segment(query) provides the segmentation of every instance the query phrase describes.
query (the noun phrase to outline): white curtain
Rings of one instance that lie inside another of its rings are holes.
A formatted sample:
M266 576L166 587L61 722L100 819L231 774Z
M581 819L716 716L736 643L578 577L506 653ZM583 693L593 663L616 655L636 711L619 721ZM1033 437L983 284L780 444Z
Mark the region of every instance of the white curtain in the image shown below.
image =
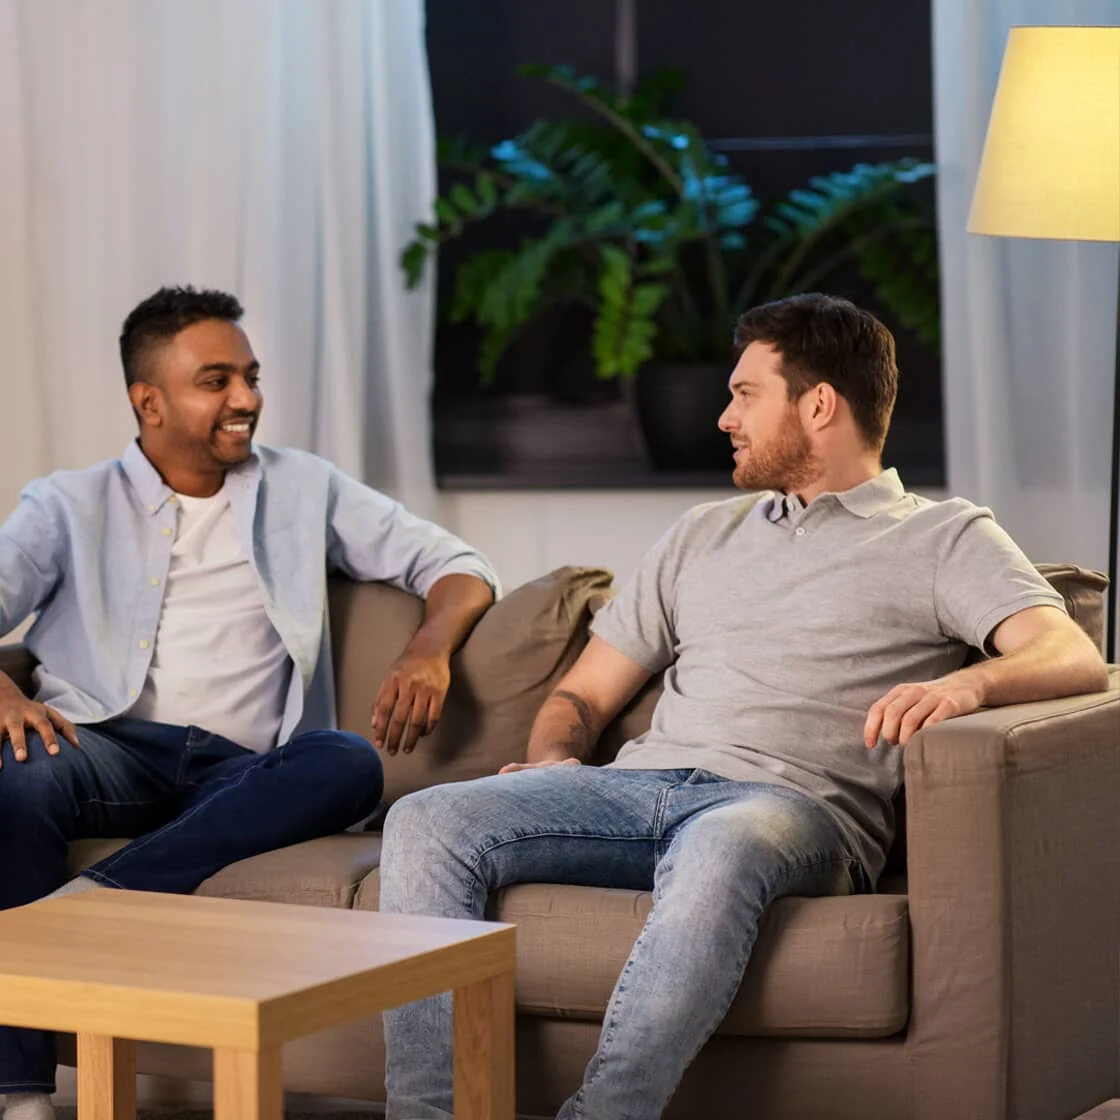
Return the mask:
M21 484L54 468L80 467L118 454L135 431L115 350L121 322L132 306L162 284L188 283L231 290L246 306L245 326L264 369L262 442L312 449L427 515L435 514L428 436L432 294L405 293L396 259L416 220L427 218L435 191L434 141L421 0L0 0L0 445L0 519L14 507Z
M1118 250L1116 245L993 238L966 234L965 227L1008 29L1015 25L1116 25L1120 20L1118 0L933 0L936 156L939 168L939 210L947 445L950 490L989 507L1035 561L1070 561L1106 570L1110 448L1117 307Z

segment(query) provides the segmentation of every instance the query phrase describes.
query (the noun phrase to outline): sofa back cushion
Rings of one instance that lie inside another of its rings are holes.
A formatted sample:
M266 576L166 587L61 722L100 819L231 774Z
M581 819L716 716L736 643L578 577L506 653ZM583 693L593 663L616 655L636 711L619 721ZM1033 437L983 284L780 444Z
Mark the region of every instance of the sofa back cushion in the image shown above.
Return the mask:
M608 596L613 574L601 568L564 567L519 587L489 609L453 659L451 686L439 726L410 754L382 755L385 771L385 805L426 786L494 774L505 762L524 761L529 729L541 705L587 643L589 618ZM371 705L378 685L422 622L422 601L385 584L359 583L335 576L329 586L333 654L340 726L369 738Z
M1104 592L1108 585L1108 578L1101 572L1071 564L1039 563L1037 569L1063 597L1067 611L1072 619L1080 625L1100 650L1104 650Z

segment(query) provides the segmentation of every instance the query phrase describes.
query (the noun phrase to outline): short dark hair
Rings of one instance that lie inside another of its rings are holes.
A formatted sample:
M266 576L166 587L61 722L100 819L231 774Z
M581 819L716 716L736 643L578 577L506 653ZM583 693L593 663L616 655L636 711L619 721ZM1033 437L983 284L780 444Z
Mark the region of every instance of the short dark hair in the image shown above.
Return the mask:
M746 312L739 320L733 337L738 354L754 341L772 345L781 355L780 372L787 382L791 402L822 382L827 382L848 402L855 422L868 446L877 451L882 449L897 394L897 370L894 339L890 331L869 312L842 298L815 293L805 293L761 305Z
M184 329L201 321L217 319L237 323L243 315L243 308L234 296L218 290L198 290L189 286L162 287L135 307L124 321L119 341L120 354L127 386L146 379L143 367L150 352L157 345L168 341Z

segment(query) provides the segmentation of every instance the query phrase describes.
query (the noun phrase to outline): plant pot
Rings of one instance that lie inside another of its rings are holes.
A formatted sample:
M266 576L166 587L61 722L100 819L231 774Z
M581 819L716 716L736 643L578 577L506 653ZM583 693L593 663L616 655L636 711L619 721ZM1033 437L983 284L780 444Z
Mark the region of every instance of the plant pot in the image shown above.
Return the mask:
M733 463L729 437L717 428L718 419L728 403L729 365L720 363L668 364L651 364L641 367L636 377L635 400L639 420L650 457L656 467L663 470L695 471L732 470Z

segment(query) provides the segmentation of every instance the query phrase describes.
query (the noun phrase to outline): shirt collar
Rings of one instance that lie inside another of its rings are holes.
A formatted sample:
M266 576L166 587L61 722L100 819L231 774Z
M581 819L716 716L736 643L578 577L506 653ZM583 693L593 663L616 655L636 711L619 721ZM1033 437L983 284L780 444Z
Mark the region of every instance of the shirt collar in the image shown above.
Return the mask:
M827 492L818 496L832 498L851 513L862 518L869 518L888 508L904 495L905 491L896 468L890 468L861 484L844 492ZM771 492L765 513L768 520L776 523L786 517L794 517L806 509L796 495Z
M138 439L133 439L126 448L121 458L122 465L148 515L157 514L174 493L141 449ZM227 483L231 478L246 476L250 486L256 481L259 471L259 460L255 442L251 454L245 462L227 470Z
M854 488L835 494L836 499L850 512L862 518L869 518L887 509L904 496L905 491L897 470L890 468Z
M141 449L138 439L134 439L127 447L121 459L124 470L146 511L152 516L160 510L173 493Z

